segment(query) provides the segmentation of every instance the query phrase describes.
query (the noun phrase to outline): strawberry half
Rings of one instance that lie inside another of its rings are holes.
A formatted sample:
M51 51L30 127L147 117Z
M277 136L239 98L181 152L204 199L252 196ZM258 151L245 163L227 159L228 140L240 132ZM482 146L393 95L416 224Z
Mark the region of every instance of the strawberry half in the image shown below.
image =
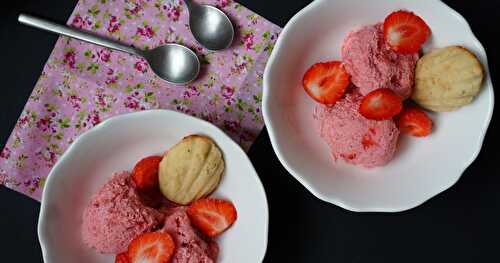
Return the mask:
M418 137L423 137L427 136L431 133L433 124L432 120L428 116L425 112L415 107L408 107L403 110L397 117L396 122L400 130L405 133Z
M213 237L219 235L231 226L237 220L237 210L231 202L223 200L206 198L198 200L192 203L187 210L187 213L192 223L208 236Z
M400 113L403 107L401 97L394 92L390 89L386 88L382 88L371 92L364 97L361 102L359 109L361 115L368 119L377 120L382 120L389 119L395 116Z
M163 157L155 156L151 156L143 159L138 162L135 166L132 172L132 178L136 185L137 189L145 191L145 190L149 190L157 188L159 184L158 172L159 168L159 164Z
M392 13L384 20L384 40L395 52L406 54L418 52L429 37L432 31L423 19L411 12L401 10Z
M117 254L115 259L115 263L130 263L128 256L128 252L123 252L119 254Z
M336 103L340 99L341 99L350 83L350 76L346 71L340 61L330 61L332 62L319 63L315 64L307 70L303 78L303 86L308 95L318 102L323 104L332 105Z
M174 252L175 246L174 242L172 238L169 234L165 233L157 232L149 232L141 235L134 239L129 245L127 253L130 263L167 263L171 258Z

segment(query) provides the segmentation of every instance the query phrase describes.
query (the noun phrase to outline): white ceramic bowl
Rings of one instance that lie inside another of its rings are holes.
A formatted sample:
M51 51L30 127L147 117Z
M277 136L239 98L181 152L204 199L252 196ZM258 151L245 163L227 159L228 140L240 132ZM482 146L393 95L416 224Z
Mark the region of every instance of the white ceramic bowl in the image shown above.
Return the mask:
M204 121L179 113L171 111L156 110L123 115L109 119L79 137L64 154L50 173L44 189L38 231L45 263L66 263L70 262L95 263L107 263L114 262L114 255L101 255L82 244L80 232L83 210L96 190L108 180L113 172L132 169L136 161L149 155L162 153L185 136L191 134L203 134L212 138L223 151L226 164L226 171L220 185L213 195L225 198L232 201L238 210L238 219L232 227L218 238L220 253L218 262L225 263L244 262L249 263L262 262L266 251L268 230L268 205L263 187L250 161L242 149L218 128Z
M492 117L494 97L485 51L462 16L438 0L415 1L405 0L316 0L293 17L282 31L265 71L264 80L263 114L273 147L280 161L292 175L318 198L353 211L373 211L394 212L410 209L452 186L477 156L480 151L486 131ZM341 59L340 52L342 42L348 32L361 26L380 22L391 12L400 9L408 9L419 15L428 23L434 34L423 50L450 45L463 45L477 54L485 67L486 77L482 91L472 104L452 113L432 114L435 125L434 133L428 138L416 139L403 136L394 160L384 167L367 169L332 161L328 147L319 136L311 114L316 103L303 91L301 80L305 70L316 62Z

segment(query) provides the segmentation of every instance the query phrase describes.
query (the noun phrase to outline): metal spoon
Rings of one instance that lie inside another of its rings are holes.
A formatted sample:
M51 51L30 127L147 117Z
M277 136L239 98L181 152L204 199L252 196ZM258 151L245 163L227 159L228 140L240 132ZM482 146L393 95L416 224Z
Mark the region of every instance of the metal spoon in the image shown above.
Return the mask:
M197 56L193 51L186 47L178 44L168 44L157 47L151 50L140 50L100 36L77 30L73 28L55 23L36 17L24 14L20 14L18 20L20 23L51 32L70 37L109 48L125 52L145 58L148 62L154 72L160 77L170 83L177 84L183 84L191 82L198 76L200 68L200 62Z
M231 45L234 37L234 28L229 18L222 11L215 7L208 5L202 5L194 3L192 0L184 0L189 10L189 23L191 32L196 40L207 49L214 51L225 49Z

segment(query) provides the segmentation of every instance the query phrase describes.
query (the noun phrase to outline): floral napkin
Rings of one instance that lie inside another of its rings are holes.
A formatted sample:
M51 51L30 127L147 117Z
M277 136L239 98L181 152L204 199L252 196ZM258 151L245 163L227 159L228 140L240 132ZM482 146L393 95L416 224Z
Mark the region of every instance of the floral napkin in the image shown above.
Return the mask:
M281 29L237 3L229 0L208 0L199 2L217 6L229 15L236 27L236 38L232 47L222 52L209 52L196 43L189 31L187 9L183 2L178 0L80 0L68 22L71 26L116 39L142 49L147 49L171 42L184 44L197 52L202 61L201 75L198 80L188 85L171 85L155 76L145 61L137 57L64 37L59 38L27 103L12 133L0 155L0 183L40 201L44 182L52 167L77 136L109 117L129 112L160 108L177 110L209 121L221 128L245 149L249 148L263 127L263 120L261 112L262 78L264 67Z

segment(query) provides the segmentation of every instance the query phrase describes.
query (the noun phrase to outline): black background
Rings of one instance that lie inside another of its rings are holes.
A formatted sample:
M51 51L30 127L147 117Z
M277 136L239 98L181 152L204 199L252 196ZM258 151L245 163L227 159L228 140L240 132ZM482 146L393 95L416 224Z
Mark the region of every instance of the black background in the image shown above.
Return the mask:
M267 132L263 131L249 153L251 159L258 172L267 192L270 209L270 227L268 251L265 262L469 262L500 262L499 252L500 248L500 208L499 139L494 136L500 132L496 110L481 154L455 186L417 208L406 212L393 214L373 213L353 213L318 200L287 173L273 153ZM59 0L40 1L28 0L9 0L1 4L0 45L2 52L0 56L0 147L5 143L56 41L56 36L22 26L17 23L17 15L21 12L28 12L51 18L62 23L66 21L77 1ZM40 203L0 186L0 262L43 262L36 232ZM469 21L473 30L487 51L493 83L498 85L500 73L500 21L500 0L449 0L445 2L458 11ZM272 1L258 0L240 0L239 2L280 26L284 26L293 15L310 2L305 0Z

